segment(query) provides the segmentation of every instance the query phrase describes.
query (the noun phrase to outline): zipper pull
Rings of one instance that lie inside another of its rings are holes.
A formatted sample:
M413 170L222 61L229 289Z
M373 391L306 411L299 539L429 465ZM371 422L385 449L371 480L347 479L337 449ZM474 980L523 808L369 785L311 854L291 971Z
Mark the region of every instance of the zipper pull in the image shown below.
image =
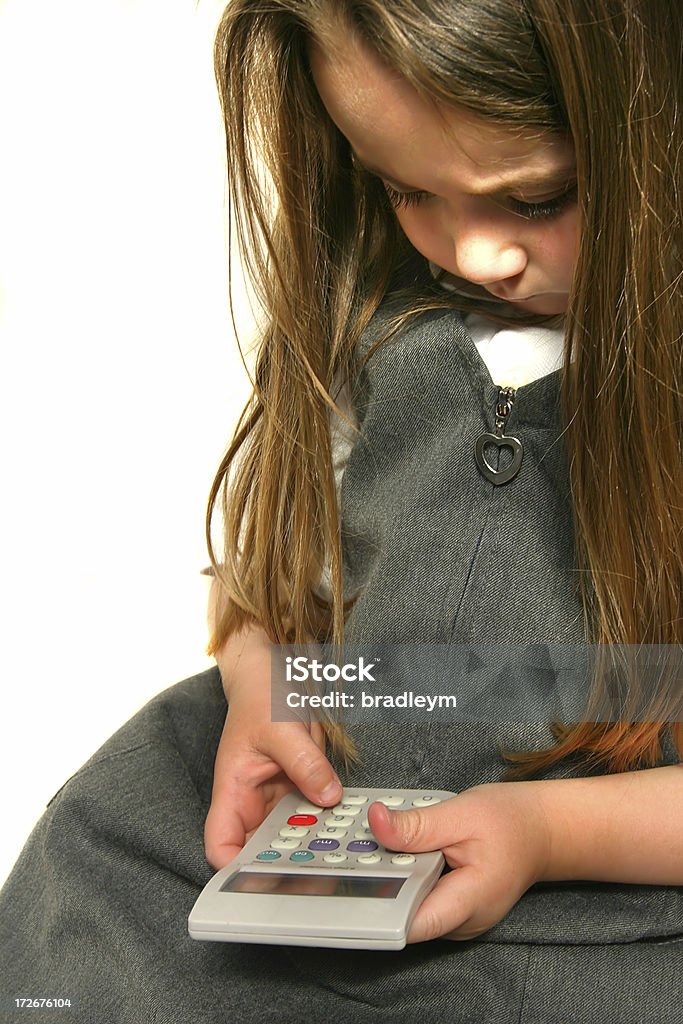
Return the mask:
M495 434L485 432L478 438L475 444L475 460L478 468L484 477L495 485L500 485L508 482L516 476L521 466L523 455L523 446L518 438L504 433L515 400L516 390L510 387L500 387L495 408ZM484 453L485 447L491 445L500 448L508 448L512 450L512 461L508 467L502 470L495 469L486 459Z

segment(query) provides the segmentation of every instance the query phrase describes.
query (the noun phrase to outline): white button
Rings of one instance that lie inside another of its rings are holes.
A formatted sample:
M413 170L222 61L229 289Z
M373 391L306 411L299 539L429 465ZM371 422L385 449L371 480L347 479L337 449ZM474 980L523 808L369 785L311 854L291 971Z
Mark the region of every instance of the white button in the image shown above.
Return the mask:
M297 805L295 809L296 813L317 814L321 813L324 809L312 803L305 801Z
M300 840L293 837L289 837L287 838L275 838L270 844L271 847L275 849L297 849L300 845Z
M332 808L333 812L340 815L350 815L354 816L361 813L361 807L351 804L345 803L341 803Z
M412 801L412 806L417 807L424 807L441 802L441 798L430 794L426 794L421 797L417 798Z
M369 829L369 825L368 818L366 817L362 820L361 824L364 829Z
M346 853L333 852L324 856L323 860L328 863L338 863L348 860Z
M399 865L405 865L413 863L415 861L415 857L413 855L406 853L400 853L394 855L391 859L391 863Z
M327 827L316 832L316 838L332 838L339 839L346 835L346 828Z
M404 798L399 796L382 796L376 798L376 802L382 803L388 807L396 807L401 806L404 802Z
M371 852L373 853L360 854L357 858L358 863L365 864L375 864L380 862L382 858L380 854L375 852Z
M300 838L308 835L309 829L303 826L297 826L287 825L279 830L279 835L284 838L293 837L298 837Z
M354 838L361 840L373 839L374 837L370 829L368 828L364 828L359 830L354 833Z
M345 792L343 796L343 802L347 804L360 805L365 805L368 801L368 796L358 793L347 793Z
M353 819L350 817L339 815L333 815L325 819L324 824L330 826L341 828L347 828L355 824Z

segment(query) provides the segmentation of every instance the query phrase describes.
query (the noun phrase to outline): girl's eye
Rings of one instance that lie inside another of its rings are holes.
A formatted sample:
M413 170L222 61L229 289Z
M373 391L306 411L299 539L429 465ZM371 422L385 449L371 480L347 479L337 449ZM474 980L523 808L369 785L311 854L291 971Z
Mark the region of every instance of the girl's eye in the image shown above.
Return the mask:
M565 192L548 200L537 203L530 203L512 198L508 199L513 212L527 219L551 219L560 214L577 199L577 185L575 184Z
M417 205L429 197L430 193L423 191L418 191L400 192L384 181L382 183L391 204L395 209L405 208Z
M536 203L526 202L512 197L507 201L513 213L530 220L537 219L551 219L559 215L577 199L577 187L575 183L565 192L548 200ZM384 189L391 204L395 209L402 209L418 205L426 199L430 197L430 193L423 191L400 192L387 183L383 182Z

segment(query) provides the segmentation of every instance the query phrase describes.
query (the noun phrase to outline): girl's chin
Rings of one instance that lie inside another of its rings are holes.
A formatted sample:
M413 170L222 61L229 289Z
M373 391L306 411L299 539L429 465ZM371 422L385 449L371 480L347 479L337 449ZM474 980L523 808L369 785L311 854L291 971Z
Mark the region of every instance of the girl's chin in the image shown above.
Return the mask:
M484 287L454 275L430 261L430 268L433 275L440 284L448 290L468 298L478 299L482 305L482 313L487 309L500 313L511 307L537 315L550 316L562 315L567 311L568 293L539 293L519 299L505 298Z
M543 294L530 296L521 300L509 299L507 300L510 304L534 314L551 316L560 315L566 313L568 298L566 294Z

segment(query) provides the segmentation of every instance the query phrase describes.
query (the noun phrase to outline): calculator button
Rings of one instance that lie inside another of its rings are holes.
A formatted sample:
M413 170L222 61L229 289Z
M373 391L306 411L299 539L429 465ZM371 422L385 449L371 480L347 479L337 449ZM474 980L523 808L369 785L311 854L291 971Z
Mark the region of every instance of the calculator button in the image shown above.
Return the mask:
M317 815L323 812L323 808L307 801L304 801L297 805L295 809L296 813L309 814Z
M350 852L368 853L378 850L378 843L367 840L357 840L348 843L346 849Z
M346 853L336 852L334 853L330 853L324 856L323 860L328 863L340 863L348 859Z
M401 806L404 802L404 798L399 796L382 796L376 798L376 802L382 803L386 806L392 808Z
M426 794L421 797L417 798L412 801L412 806L417 807L426 807L441 802L441 798L430 794Z
M381 862L382 858L379 853L374 852L372 853L368 853L360 854L357 858L357 862L360 864L375 864Z
M291 837L297 837L301 838L309 834L309 829L303 826L286 825L279 830L279 835L284 838Z
M262 851L256 855L256 860L261 861L274 861L280 858L281 854L277 851L273 849Z
M406 853L399 853L394 855L391 859L391 863L399 865L404 865L411 864L415 862L415 858L413 855Z
M349 815L354 816L361 813L362 808L356 805L343 803L337 805L332 809L335 814L340 815Z
M337 828L329 826L315 833L317 838L328 838L337 839L342 838L347 834L347 830L343 828ZM364 834L358 838L367 838Z
M331 851L337 850L340 844L337 839L321 838L312 840L309 844L309 849L319 851L326 850Z
M354 837L355 839L360 840L372 839L374 838L373 834L370 829L366 827L355 832Z
M330 826L342 828L347 828L355 824L353 818L335 814L325 819L324 824Z
M287 824L295 826L311 826L317 823L318 820L316 816L308 814L294 814L287 819Z
M346 804L363 805L368 802L368 796L358 793L344 793L343 800L342 802Z
M366 817L362 820L361 824L362 828L370 830L369 829L369 823L367 817Z
M292 853L289 857L290 861L297 862L301 862L313 860L315 855L307 850L300 850Z
M273 849L280 850L290 850L298 848L300 845L300 840L292 837L286 838L276 838L270 844Z

